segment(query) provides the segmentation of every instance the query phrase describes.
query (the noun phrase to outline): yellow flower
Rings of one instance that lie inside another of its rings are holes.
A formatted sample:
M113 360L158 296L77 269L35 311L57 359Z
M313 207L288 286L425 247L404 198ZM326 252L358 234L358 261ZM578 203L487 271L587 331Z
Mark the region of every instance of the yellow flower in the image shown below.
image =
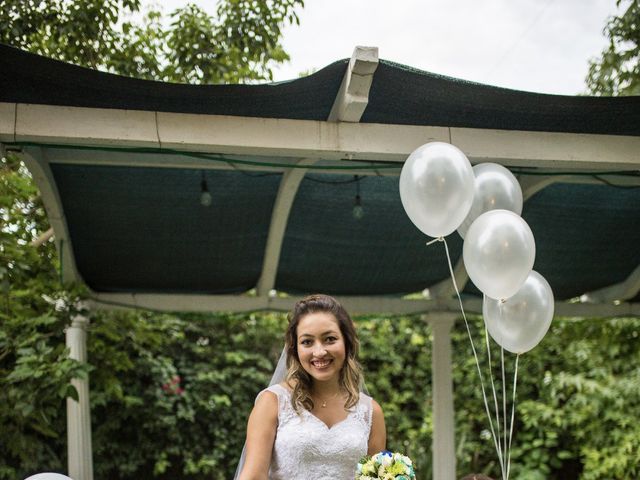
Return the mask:
M375 474L376 471L373 462L370 460L365 463L362 468L362 472L364 475L368 475Z

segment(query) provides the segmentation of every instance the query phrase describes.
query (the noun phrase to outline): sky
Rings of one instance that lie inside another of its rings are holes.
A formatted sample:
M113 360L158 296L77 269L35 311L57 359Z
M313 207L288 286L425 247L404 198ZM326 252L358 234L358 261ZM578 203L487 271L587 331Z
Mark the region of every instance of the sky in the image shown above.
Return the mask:
M520 90L569 95L583 94L589 59L597 56L608 43L602 32L608 16L618 13L613 0L305 0L305 7L299 10L300 26L288 26L284 31L283 46L292 59L274 71L275 81L297 78L301 72L315 71L337 60L350 57L355 46L374 46L379 48L379 57L438 74ZM179 0L166 0L162 3L165 13L188 2ZM192 0L213 14L215 0Z

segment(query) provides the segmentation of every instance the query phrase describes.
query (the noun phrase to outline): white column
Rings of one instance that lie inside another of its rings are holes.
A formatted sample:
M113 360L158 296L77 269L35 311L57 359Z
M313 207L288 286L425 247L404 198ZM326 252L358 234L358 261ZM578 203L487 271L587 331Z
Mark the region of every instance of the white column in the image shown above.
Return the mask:
M451 351L451 339L450 332L457 316L451 313L433 313L425 316L431 327L433 336L432 361L433 415L433 435L432 444L433 466L433 480L456 480L456 461L455 454L453 389Z
M79 401L67 397L67 426L68 448L68 466L69 476L74 480L93 480L91 429L89 398L89 383L88 379L72 379L72 385L78 390ZM78 314L73 320L71 325L66 331L66 344L70 351L70 357L81 362L87 362L87 328L89 321L87 317Z

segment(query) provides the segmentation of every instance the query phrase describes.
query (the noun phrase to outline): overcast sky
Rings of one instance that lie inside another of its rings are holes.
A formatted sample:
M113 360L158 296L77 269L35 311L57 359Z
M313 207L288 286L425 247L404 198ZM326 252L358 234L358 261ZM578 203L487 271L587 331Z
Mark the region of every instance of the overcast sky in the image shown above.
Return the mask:
M589 59L598 55L607 42L602 32L608 16L617 14L614 0L305 0L305 8L300 10L300 26L291 26L285 30L283 40L285 50L291 55L291 61L275 71L275 80L297 78L300 72L320 69L336 60L350 57L356 45L379 47L379 57L431 72L484 83L522 90L572 95L584 92L584 80ZM187 2L179 0L164 0L165 13ZM195 2L212 12L214 0L199 0Z

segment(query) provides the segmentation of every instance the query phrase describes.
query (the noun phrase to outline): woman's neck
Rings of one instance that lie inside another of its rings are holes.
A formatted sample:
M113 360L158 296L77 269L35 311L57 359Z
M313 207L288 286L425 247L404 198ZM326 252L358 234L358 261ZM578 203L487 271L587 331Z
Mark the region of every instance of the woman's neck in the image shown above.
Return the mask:
M341 391L341 388L338 379L321 382L314 381L312 385L312 393L324 397L337 394Z

